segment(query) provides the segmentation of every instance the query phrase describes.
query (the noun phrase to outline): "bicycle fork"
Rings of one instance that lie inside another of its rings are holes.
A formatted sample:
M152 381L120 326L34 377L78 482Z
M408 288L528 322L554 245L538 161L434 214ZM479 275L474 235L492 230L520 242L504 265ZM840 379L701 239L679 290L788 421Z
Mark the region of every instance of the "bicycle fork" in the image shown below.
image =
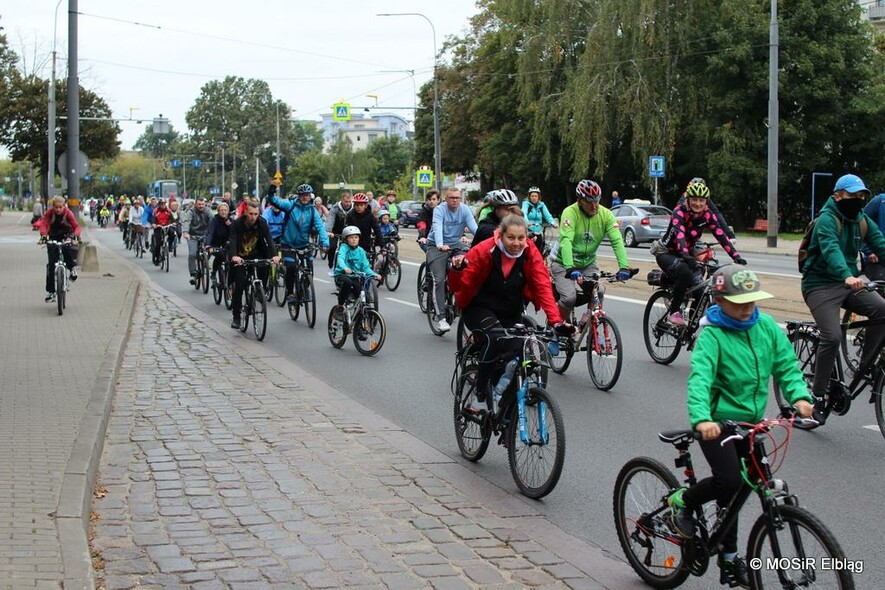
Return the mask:
M525 445L533 445L531 444L546 445L549 441L549 435L546 422L546 410L545 403L541 400L537 401L538 421L538 425L540 442L533 443L530 438L527 426L526 400L528 387L531 382L530 380L524 380L516 392L518 415L518 428L520 439Z

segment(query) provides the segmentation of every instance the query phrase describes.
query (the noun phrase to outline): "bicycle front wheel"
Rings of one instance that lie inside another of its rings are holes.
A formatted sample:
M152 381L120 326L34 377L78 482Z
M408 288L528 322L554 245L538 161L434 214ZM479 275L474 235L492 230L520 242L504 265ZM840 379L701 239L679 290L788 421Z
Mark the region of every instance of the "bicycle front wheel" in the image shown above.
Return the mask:
M266 313L267 309L267 301L263 287L259 282L254 285L254 293L252 299L252 319L253 331L258 341L262 341L266 334L267 325L266 323L267 317Z
M506 433L508 456L511 473L521 493L526 496L535 499L543 498L554 489L561 475L564 462L566 446L563 417L555 400L542 387L529 387L525 399L525 434L520 432L517 404L512 404L511 420Z
M461 455L466 459L473 462L479 461L484 455L488 448L491 434L487 416L474 414L469 408L476 397L476 383L478 368L475 364L468 364L464 369L458 381L453 410L455 438Z
M327 331L330 342L334 348L341 348L344 344L346 340L348 332L348 328L346 324L343 306L335 305L329 312Z
M885 436L885 414L883 414L883 407L885 392L885 370L880 369L877 373L872 392L874 406L874 410L879 428L883 436Z
M396 291L400 284L402 276L399 259L395 256L391 256L388 261L387 266L387 270L384 281L388 291L392 292Z
M825 568L820 565L845 560L845 555L838 542L826 526L813 514L801 507L789 505L771 506L778 518L775 527L769 527L770 517L764 514L759 517L750 532L747 549L748 564L759 558L761 567L749 567L751 587L760 590L767 588L803 588L814 587L850 590L855 588L853 576L849 569Z
M170 255L169 250L167 245L163 250L162 269L163 270L168 273L170 269Z
M616 383L621 371L623 359L620 332L615 322L606 316L591 321L591 328L588 334L587 351L587 364L591 379L598 389L608 392Z
M201 266L201 273L200 278L202 285L202 290L203 294L207 294L209 290L210 286L210 276L208 263L208 259L204 253L199 258Z
M55 267L55 281L56 293L57 311L59 316L63 315L63 313L65 306L65 298L66 294L65 285L65 268L59 265Z
M657 460L646 457L637 457L627 462L621 469L616 479L613 496L613 512L618 539L631 567L650 586L660 589L674 588L682 584L690 575L688 570L682 568L682 552L679 540L671 530L670 521L670 510L666 503L667 496L679 486L673 473Z
M230 310L232 305L232 291L230 285L228 284L229 276L226 268L219 272L219 285L222 290L223 297L225 306L227 310Z
M654 361L660 364L669 364L677 358L682 346L682 341L673 333L674 328L665 320L672 295L666 290L657 290L650 298L645 308L643 320L643 332L645 344L649 354Z
M427 313L429 295L426 275L427 271L426 263L422 262L419 268L417 278L417 297L419 308L422 313Z
M816 351L818 342L816 337L811 334L802 331L791 334L789 338L792 344L804 379L810 391L814 376L815 371ZM784 397L776 381L774 383L774 396L779 408L786 409L792 405ZM799 429L808 430L812 430L818 426L795 423L794 427ZM829 410L823 410L828 416Z
M355 325L353 342L358 352L366 356L372 356L379 352L385 342L386 334L386 326L383 318L380 313L373 309L369 308L365 308L356 318L354 325Z
M314 328L316 321L316 301L314 285L310 276L304 275L302 279L301 296L303 302L305 314L305 318L309 327Z

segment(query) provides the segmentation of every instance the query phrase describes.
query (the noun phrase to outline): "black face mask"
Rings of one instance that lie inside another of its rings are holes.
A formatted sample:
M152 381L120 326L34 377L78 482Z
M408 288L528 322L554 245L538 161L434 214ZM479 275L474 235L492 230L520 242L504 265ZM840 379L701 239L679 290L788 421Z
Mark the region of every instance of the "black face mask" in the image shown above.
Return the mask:
M858 215L863 208L865 202L861 199L854 198L852 199L843 199L836 202L836 207L846 219L856 219Z

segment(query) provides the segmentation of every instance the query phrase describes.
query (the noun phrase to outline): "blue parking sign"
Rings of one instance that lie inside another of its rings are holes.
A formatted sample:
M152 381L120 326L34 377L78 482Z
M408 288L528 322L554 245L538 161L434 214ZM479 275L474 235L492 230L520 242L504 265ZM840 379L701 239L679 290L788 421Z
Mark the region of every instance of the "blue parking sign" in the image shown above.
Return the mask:
M649 156L649 176L652 178L663 178L665 174L664 175L665 165L665 156Z

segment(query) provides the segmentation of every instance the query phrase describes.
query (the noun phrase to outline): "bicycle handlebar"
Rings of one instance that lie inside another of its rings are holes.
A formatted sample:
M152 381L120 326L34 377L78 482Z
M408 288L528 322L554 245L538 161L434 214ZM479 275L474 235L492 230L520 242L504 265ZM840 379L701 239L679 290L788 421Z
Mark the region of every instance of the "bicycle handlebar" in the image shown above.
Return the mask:
M244 259L239 263L235 266L262 266L269 265L273 262L272 259Z

